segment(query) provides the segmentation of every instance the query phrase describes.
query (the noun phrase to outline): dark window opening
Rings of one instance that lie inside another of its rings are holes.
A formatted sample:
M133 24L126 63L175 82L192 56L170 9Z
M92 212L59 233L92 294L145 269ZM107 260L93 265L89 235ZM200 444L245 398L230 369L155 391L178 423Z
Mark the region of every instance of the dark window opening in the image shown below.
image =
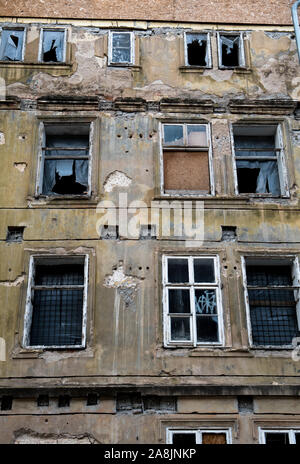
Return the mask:
M43 30L43 43L42 54L43 62L62 62L64 59L64 31Z
M89 395L88 393L87 400L87 406L91 406L99 404L98 403L98 397L97 393L90 393Z
M11 61L21 61L22 59L23 44L24 38L24 30L15 30L3 29L1 35L0 56L0 60Z
M194 445L196 444L196 434L194 433L173 433L173 438L172 442L173 444L178 446L181 445L183 446Z
M188 65L193 66L200 66L204 67L208 65L207 58L207 37L203 35L193 34L189 34L186 36L187 44L187 57Z
M81 125L78 124L68 125L63 124L59 126L55 125L45 125L45 147L43 148L44 158L43 194L74 195L80 195L87 194L88 189L89 151L89 125L85 124Z
M105 240L114 240L119 238L119 226L107 225L103 225L101 232L101 238Z
M39 395L37 401L37 405L40 406L49 406L49 396L47 395Z
M221 226L222 230L222 241L235 241L237 238L237 227L235 226Z
M221 62L222 66L227 67L236 67L240 66L240 36L230 35L220 35L221 47Z
M6 241L9 242L22 242L23 239L23 235L25 227L22 227L8 226Z
M51 265L37 264L35 270L35 281L32 290L32 317L30 333L30 346L66 346L81 345L82 341L83 305L84 281L84 264L72 263L74 264L61 264Z
M67 395L61 395L60 397L59 395L58 402L58 406L59 408L64 407L69 407L70 405L70 397Z
M253 343L256 345L290 345L294 337L299 336L296 308L295 294L296 288L294 290L291 273L291 266L285 265L272 266L264 265L251 265L246 266L249 303Z
M275 433L269 432L265 434L265 440L267 445L285 445L289 444L289 437L288 433Z
M122 412L129 411L133 410L137 412L142 412L143 408L141 395L139 394L127 394L119 393L121 394L117 394L116 404L116 408L117 412Z
M241 135L247 131L246 127L240 128L236 127L234 130L234 139L236 166L237 173L238 193L247 193L270 194L275 196L279 196L281 192L280 185L277 154L279 150L275 148L275 127L265 127L256 128L258 135ZM249 127L248 130L250 132L256 131L254 127ZM264 135L264 133L272 132L274 135Z
M1 402L1 410L4 411L10 410L12 409L12 405L13 399L11 396L3 396Z

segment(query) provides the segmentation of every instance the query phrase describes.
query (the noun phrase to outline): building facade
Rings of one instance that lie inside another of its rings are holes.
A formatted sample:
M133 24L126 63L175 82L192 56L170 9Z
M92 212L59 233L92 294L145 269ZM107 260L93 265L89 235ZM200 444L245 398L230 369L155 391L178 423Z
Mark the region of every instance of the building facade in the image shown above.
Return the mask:
M1 204L0 255L0 443L185 443L300 443L299 331L300 323L299 285L300 225L299 205L300 157L299 64L290 10L292 1L252 2L138 1L121 2L74 1L67 5L23 1L1 2L0 83L0 200Z

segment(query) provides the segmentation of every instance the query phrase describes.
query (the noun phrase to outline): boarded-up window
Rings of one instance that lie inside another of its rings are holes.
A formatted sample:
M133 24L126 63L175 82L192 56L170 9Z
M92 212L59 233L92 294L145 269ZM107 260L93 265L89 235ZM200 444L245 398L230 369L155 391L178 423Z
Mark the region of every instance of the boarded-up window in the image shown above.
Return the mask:
M24 37L24 29L18 29L14 30L10 29L3 29L1 34L0 55L0 60L9 61L22 61L23 57Z
M163 124L163 163L164 193L210 193L210 167L207 129L207 125L191 124Z
M202 433L202 444L226 444L226 434L224 433L209 433L205 432L207 433Z

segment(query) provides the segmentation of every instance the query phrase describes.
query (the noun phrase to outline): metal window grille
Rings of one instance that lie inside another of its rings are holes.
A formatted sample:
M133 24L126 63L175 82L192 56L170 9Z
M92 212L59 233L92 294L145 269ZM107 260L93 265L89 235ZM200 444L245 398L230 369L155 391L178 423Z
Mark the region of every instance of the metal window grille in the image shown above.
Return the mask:
M275 346L290 345L293 338L299 335L296 308L295 293L299 289L293 285L291 271L291 265L269 266L271 265L251 265L246 266L248 293L253 343L256 345L266 345Z
M35 268L35 280L32 289L32 319L30 333L30 346L66 346L81 345L82 341L83 305L84 283L84 264L75 264L57 264L53 265L37 264Z

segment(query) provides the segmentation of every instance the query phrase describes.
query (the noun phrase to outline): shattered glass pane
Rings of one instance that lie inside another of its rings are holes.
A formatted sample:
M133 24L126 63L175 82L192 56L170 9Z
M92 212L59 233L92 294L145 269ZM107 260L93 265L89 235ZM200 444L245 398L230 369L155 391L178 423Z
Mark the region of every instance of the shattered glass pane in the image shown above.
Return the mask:
M64 58L64 31L43 30L43 39L42 58L44 62L63 62Z
M222 49L221 50L221 65L228 67L235 67L240 66L239 52L240 46L240 35L221 35L220 37Z
M1 35L0 58L0 60L11 61L22 61L22 55L24 36L24 30L17 30L3 29Z
M214 264L214 260L212 259L206 258L208 259L202 258L204 259L195 259L193 260L194 264L194 281L198 283L216 282L215 281Z
M207 145L206 127L203 125L187 125L187 139L188 137L187 145L190 146L195 146L206 147Z
M168 260L168 282L173 283L185 283L189 282L188 261L187 259L181 258L177 258L171 259L173 258L169 259Z
M172 313L190 313L190 293L188 289L169 289L169 312Z
M164 127L164 141L165 145L180 145L180 146L184 145L183 126L184 125L171 125L165 124Z
M131 33L112 33L112 63L131 63Z
M173 318L172 316L171 321L171 340L174 341L189 341L190 339L190 318L184 317L186 318Z
M191 66L208 66L207 59L207 36L204 34L186 34L187 48L187 64Z

